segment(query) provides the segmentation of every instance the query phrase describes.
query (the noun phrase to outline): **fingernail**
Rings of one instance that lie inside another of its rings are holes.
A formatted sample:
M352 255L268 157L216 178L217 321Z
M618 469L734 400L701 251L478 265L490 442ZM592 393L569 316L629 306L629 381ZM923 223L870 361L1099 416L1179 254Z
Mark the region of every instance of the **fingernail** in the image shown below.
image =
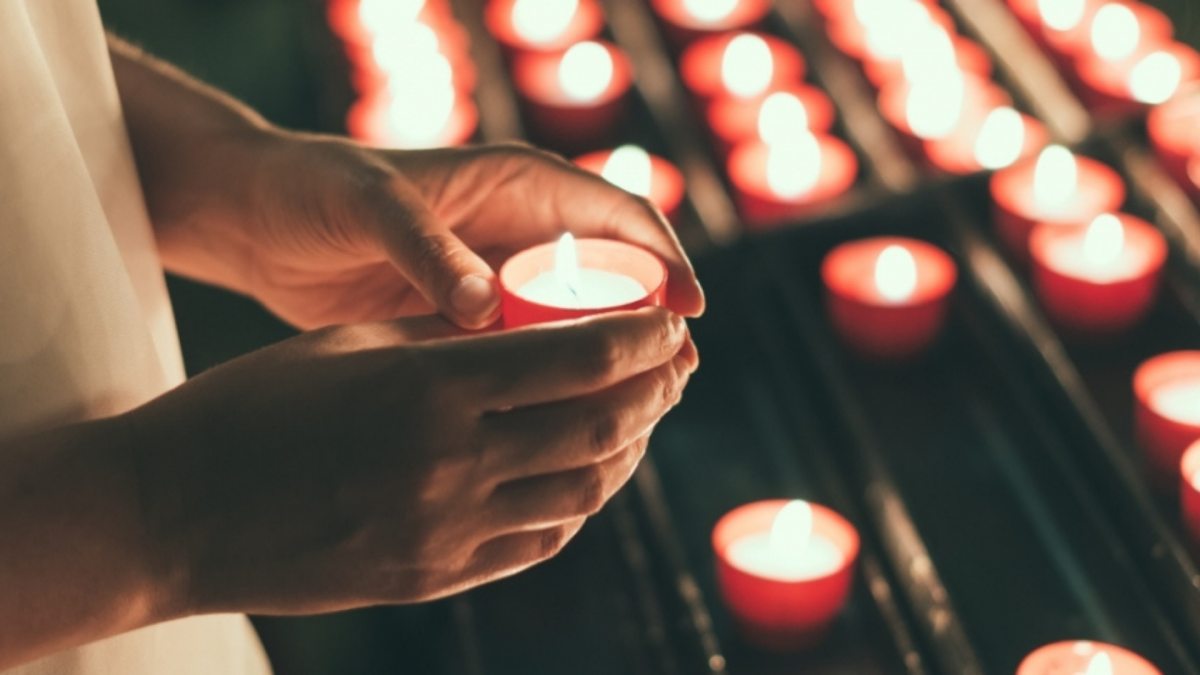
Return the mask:
M492 283L478 275L468 275L462 279L452 291L450 297L451 304L456 312L464 318L479 319L484 318L492 312L498 301L497 293Z

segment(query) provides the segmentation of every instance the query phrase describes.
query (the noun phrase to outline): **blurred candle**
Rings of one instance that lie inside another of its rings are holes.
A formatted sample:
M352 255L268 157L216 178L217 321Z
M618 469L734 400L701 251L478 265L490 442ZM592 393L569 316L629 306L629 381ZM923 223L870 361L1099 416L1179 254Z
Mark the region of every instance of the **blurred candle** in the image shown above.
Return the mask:
M949 68L973 74L988 80L994 71L992 61L983 48L973 41L948 31L942 26L932 25L927 29L924 39L911 41L897 59L880 59L869 56L863 60L864 73L876 88L881 88L892 82L902 79L911 82L929 73L945 72Z
M775 37L756 33L738 32L702 39L689 46L682 55L680 61L680 75L686 88L702 106L718 96L730 96L746 98L758 96L770 90L798 83L804 78L806 66L803 58L795 47Z
M835 117L834 107L828 96L820 90L804 84L795 84L751 98L719 97L708 106L706 119L718 153L725 157L737 143L758 138L763 116L769 117L780 114L792 115L791 123L798 128L806 128L815 133L826 133L832 128ZM790 113L786 110L790 108L795 110Z
M600 175L610 182L633 194L647 198L674 223L677 219L679 206L684 194L685 183L682 175L675 166L663 158L650 154L637 145L623 145L611 151L599 151L576 158L575 163L582 168Z
M1135 372L1133 380L1135 399L1135 431L1150 477L1156 485L1170 489L1176 484L1181 459L1185 450L1200 437L1200 351L1175 351L1156 356L1142 363Z
M388 90L361 97L351 108L347 117L347 131L351 136L374 146L403 149L414 149L456 146L467 142L474 134L478 121L478 111L470 98L458 95L449 83L443 88L432 87L420 92L410 91L403 95L392 95Z
M1162 675L1160 671L1139 655L1117 646L1098 642L1080 641L1068 641L1046 645L1029 654L1018 667L1016 675Z
M1040 122L1007 106L1000 106L993 109L976 124L963 125L954 133L944 138L926 141L924 145L925 155L934 167L951 174L968 174L983 170L996 170L1008 167L1023 158L1039 152L1046 145L1047 135Z
M746 226L752 228L767 227L800 218L845 193L854 184L858 169L857 158L846 144L831 136L813 133L801 128L790 127L783 129L766 129L764 136L773 140L769 143L762 140L743 141L733 148L727 161L727 173L734 190L735 202Z
M622 120L632 82L632 70L627 58L615 47L603 41L586 41L578 43L562 53L526 52L517 56L513 65L513 80L526 113L529 129L537 138L561 148L577 149L602 144L611 137Z
M661 21L668 42L676 51L697 40L730 31L751 29L763 21L772 7L772 0L650 0L650 7Z
M855 15L853 19L828 23L828 36L835 46L845 54L859 61L895 59L899 57L902 46L910 42L910 36L921 31L929 24L936 25L952 35L955 29L954 20L937 5L909 0L888 0L884 2L854 3Z
M1181 185L1195 196L1199 194L1195 183L1189 175L1188 162L1194 157L1200 156L1200 87L1193 86L1166 103L1152 108L1147 119L1147 131L1151 144L1162 163Z
M930 73L913 82L898 81L885 87L880 91L878 102L881 114L900 135L907 148L915 154L924 154L924 141L950 137L960 130L982 124L988 114L997 107L1011 105L1011 101L1005 92L993 83L975 75L955 70L949 70L942 73Z
M1153 45L1144 45L1131 56L1118 62L1107 61L1097 56L1084 57L1077 61L1077 70L1082 87L1083 100L1095 114L1110 117L1135 114L1149 106L1161 104L1172 98L1184 84L1195 82L1200 76L1200 53L1181 43L1167 42Z
M596 0L489 0L484 10L485 25L510 56L522 51L539 51L556 52L561 51L578 42L593 39L599 36L604 27L604 17L602 9Z

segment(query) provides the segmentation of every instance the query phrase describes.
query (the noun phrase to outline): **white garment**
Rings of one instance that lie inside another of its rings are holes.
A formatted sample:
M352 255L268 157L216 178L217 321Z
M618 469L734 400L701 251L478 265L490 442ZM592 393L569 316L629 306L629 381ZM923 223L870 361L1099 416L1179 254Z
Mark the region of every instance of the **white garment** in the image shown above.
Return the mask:
M144 402L183 382L184 374L173 318L122 115L96 0L0 0L0 438L64 423L120 413ZM244 615L221 615L186 619L146 628L43 659L8 672L23 675L262 675L270 672L260 645Z

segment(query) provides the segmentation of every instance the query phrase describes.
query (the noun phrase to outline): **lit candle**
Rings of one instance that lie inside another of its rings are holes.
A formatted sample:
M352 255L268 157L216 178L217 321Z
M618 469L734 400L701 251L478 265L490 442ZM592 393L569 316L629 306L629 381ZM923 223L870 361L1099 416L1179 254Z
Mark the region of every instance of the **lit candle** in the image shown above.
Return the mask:
M899 80L914 81L927 74L945 72L950 69L959 70L976 75L985 80L992 76L993 64L987 53L979 44L960 35L948 31L942 26L931 24L924 32L922 39L909 42L899 57L891 59L880 59L867 56L863 62L864 73L877 89Z
M759 33L737 32L701 39L690 45L680 57L680 75L685 86L702 106L715 97L728 96L751 98L776 89L798 83L804 78L806 63L795 47L777 38Z
M517 55L513 65L513 80L526 114L530 131L539 139L559 147L576 148L601 144L611 137L622 120L632 82L632 71L628 59L614 46L602 41L578 42L563 53L527 52Z
M1196 441L1190 445L1183 455L1180 465L1179 488L1182 520L1191 538L1191 543L1194 548L1200 549L1200 441Z
M1025 157L1035 154L1045 146L1048 136L1040 122L1007 106L1000 106L993 109L976 124L965 125L946 138L924 141L925 155L933 166L944 172L960 175L974 173L983 170L996 170L1005 168Z
M1135 431L1150 476L1156 484L1165 487L1173 487L1178 479L1179 466L1183 453L1200 435L1200 351L1175 351L1156 356L1142 363L1135 372L1133 380L1135 399Z
M931 24L953 35L955 28L954 21L944 10L932 3L916 2L912 0L888 0L884 2L855 2L853 17L830 22L827 31L830 40L840 51L857 60L887 60L899 57L899 50L906 44L911 44L910 37Z
M661 20L665 35L671 46L678 50L696 40L730 31L751 29L762 22L772 7L772 0L650 0L650 8Z
M489 31L505 49L510 56L523 51L559 52L578 42L593 39L599 36L604 27L604 16L600 5L594 0L490 0L484 8L485 23Z
M926 242L902 237L878 237L847 242L833 249L822 261L821 274L826 291L827 308L832 325L845 344L857 353L875 360L895 361L913 358L925 351L937 338L943 327L949 296L957 280L957 269L952 259L942 250Z
M1087 641L1066 641L1046 645L1029 654L1018 667L1016 675L1161 675L1160 671L1148 661L1133 652L1114 645Z
M1188 164L1191 159L1200 155L1200 87L1191 87L1164 104L1152 108L1147 119L1147 131L1152 146L1163 165L1193 196L1197 195L1196 184L1189 175Z
M819 89L803 84L794 84L753 98L745 99L726 96L715 99L707 108L707 122L717 150L721 156L727 156L734 146L741 142L759 138L759 130L763 124L762 118L781 115L790 116L790 123L799 128L806 128L815 133L827 133L832 128L835 118L835 109L829 97Z
M1032 279L1034 290L1050 318L1074 337L1097 338L1123 332L1140 322L1152 307L1158 291L1162 268L1167 256L1167 245L1159 231L1146 222L1128 215L1102 214L1085 226L1041 225L1035 227L1030 238L1030 252L1033 265Z
M1118 211L1125 199L1125 186L1119 175L1109 167L1090 159L1076 156L1062 146L1051 144L1036 157L1030 157L992 175L990 187L997 233L1011 255L1020 263L1028 260L1029 235L1036 223L1063 224L1067 225L1088 223L1102 213Z
M422 90L408 90L403 94L393 95L386 90L360 98L351 108L347 117L347 131L351 136L368 144L388 148L411 149L456 146L468 142L477 128L478 111L470 97L459 95L449 83L441 87L429 87Z
M579 157L574 161L580 167L600 175L610 182L633 194L647 198L674 223L678 216L678 208L683 198L685 185L682 175L675 166L663 158L650 154L637 145L623 145L611 151L603 150Z
M882 115L900 134L907 147L915 154L923 154L925 147L924 141L948 138L963 129L981 124L989 112L998 107L1012 105L1008 95L996 85L975 75L953 69L937 73L931 73L914 82L901 80L884 87L879 93L878 104Z
M1164 42L1140 49L1131 56L1119 62L1111 62L1097 56L1082 58L1077 61L1077 70L1082 86L1083 98L1090 109L1097 114L1110 117L1137 113L1147 106L1162 104L1172 98L1184 84L1195 82L1200 76L1200 54L1188 46L1174 42Z
M501 268L499 275L501 288L503 320L505 327L512 328L544 322L578 318L605 312L664 305L667 274L665 265L658 258L641 248L618 241L598 239L575 239L567 232L558 241L528 249L510 258Z
M726 514L713 529L713 544L716 561L718 587L742 634L748 642L767 649L788 650L804 648L819 642L845 603L851 589L860 542L855 528L837 513L823 506L803 501L770 500L747 504Z

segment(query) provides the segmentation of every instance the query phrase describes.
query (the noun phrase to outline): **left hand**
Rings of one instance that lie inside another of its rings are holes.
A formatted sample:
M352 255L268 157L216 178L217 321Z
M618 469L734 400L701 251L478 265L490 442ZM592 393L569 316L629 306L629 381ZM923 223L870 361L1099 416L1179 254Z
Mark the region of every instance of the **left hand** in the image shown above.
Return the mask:
M225 232L215 234L199 223L159 231L160 248L169 268L252 295L284 320L304 329L333 324L382 320L437 311L464 328L483 328L499 317L499 292L496 271L504 260L527 247L556 239L562 233L625 240L656 253L669 268L668 308L683 316L698 316L704 309L703 294L688 261L667 221L652 205L551 154L516 144L424 151L384 151L366 148L343 139L273 132L254 142L239 214L223 219Z

